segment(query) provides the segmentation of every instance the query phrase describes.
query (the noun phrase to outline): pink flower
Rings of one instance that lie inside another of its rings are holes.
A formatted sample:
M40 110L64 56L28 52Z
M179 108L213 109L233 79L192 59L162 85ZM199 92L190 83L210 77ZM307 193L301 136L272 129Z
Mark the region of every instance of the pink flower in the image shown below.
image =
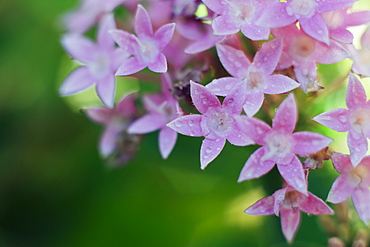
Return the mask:
M352 68L353 72L362 75L366 76L370 76L370 27L368 27L362 35L361 38L361 48L357 50L353 45L347 47L347 48L351 55L351 59L352 59L354 63L353 62Z
M86 65L77 68L69 74L60 87L59 92L62 95L70 95L86 89L95 84L97 93L99 97L106 106L113 107L114 103L115 85L115 74L120 64L129 57L122 49L116 48L114 42L108 32L110 30L115 28L115 24L113 15L107 15L101 22L99 25L99 30L97 36L97 43L95 44L90 40L78 34L68 34L63 37L62 43L67 52L75 59Z
M122 30L114 30L110 31L113 38L120 47L133 56L123 63L119 68L116 75L121 76L130 75L139 71L147 67L151 70L158 73L165 73L167 70L167 61L165 56L162 52L163 50L170 42L174 33L175 23L167 24L158 29L156 33L153 33L152 24L147 12L140 4L138 6L135 18L135 30L137 37Z
M366 93L360 81L353 74L349 73L349 82L347 90L346 102L348 109L340 108L334 109L314 117L313 119L323 125L338 132L344 132L348 131L347 141L350 152L350 158L353 166L357 166L365 155L368 149L368 144L367 140L370 136L370 102L366 100Z
M352 166L351 161L349 156L344 154L338 153L334 153L332 156L332 160L334 167L341 175L337 178L333 184L328 196L327 201L334 203L340 203L346 200L350 196L352 197L352 201L358 214L361 219L366 225L370 225L370 192L369 188L370 184L370 156L364 157L359 164L355 167Z
M183 116L178 118L166 125L181 134L191 136L205 136L201 148L200 160L201 164L201 169L204 169L211 161L217 157L224 147L226 140L228 140L231 144L239 146L245 146L253 143L249 136L241 131L233 118L241 113L244 101L245 89L244 87L237 87L224 99L222 105L218 98L209 90L205 87L191 81L191 95L193 103L197 109L202 115L196 114Z
M301 193L288 185L288 186L282 189L278 190L271 196L261 199L245 210L245 213L253 215L270 215L275 214L276 216L280 216L282 230L284 235L288 242L291 242L298 228L300 221L300 210L308 214L318 215L325 214L334 214L333 210L319 198L309 192L306 194Z
M182 113L179 105L177 101L172 96L169 90L171 85L170 79L168 74L162 74L162 95L146 95L143 97L144 105L148 113L142 117L136 120L130 125L128 129L128 133L133 134L139 134L148 133L156 130L160 130L159 137L159 142L160 152L163 158L166 159L172 150L176 142L177 138L177 132L173 130L166 126L166 124L180 116Z
M276 163L280 173L287 183L295 189L303 194L307 194L307 186L305 180L304 171L301 163L296 155L305 156L315 153L328 146L333 140L317 133L305 131L293 133L297 119L297 106L293 94L290 94L281 104L277 110L272 123L272 128L262 121L258 119L241 116L237 120L241 128L244 132L249 134L253 141L262 146L251 155L245 164L240 174L238 181L242 181L260 177L270 171Z

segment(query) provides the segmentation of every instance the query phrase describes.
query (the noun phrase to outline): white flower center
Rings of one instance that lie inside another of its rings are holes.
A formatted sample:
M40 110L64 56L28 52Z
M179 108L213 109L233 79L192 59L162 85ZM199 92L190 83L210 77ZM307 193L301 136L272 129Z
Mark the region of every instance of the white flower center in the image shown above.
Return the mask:
M234 21L240 23L242 23L249 22L253 16L255 11L255 7L252 3L246 2L237 2L235 3L228 0L225 0L229 5L230 6L231 16L234 16Z
M300 193L298 191L292 190L294 191L288 191L285 195L285 199L283 203L282 207L286 209L298 209L299 207L299 200Z
M294 15L297 19L301 17L311 18L314 14L315 8L315 4L316 6L315 0L293 0L289 2L286 8L287 14L291 16Z
M348 177L349 183L356 186L361 184L361 183L366 181L367 176L369 175L369 171L367 167L361 164L359 164L350 172ZM365 184L363 185L367 186L369 185Z
M215 133L220 136L225 137L229 134L229 132L232 128L233 118L225 111L217 107L216 111L212 112L211 114L207 114L208 120L208 125L211 130Z
M259 91L264 85L264 78L261 74L261 73L257 71L258 72L249 72L247 78L247 84L246 82L247 88L247 92L252 91Z
M154 62L159 53L158 49L155 43L154 44L154 40L149 39L147 40L140 40L139 43L141 50L141 57L144 62L149 63L150 63Z
M87 65L90 71L94 76L94 77L98 79L103 78L107 75L109 74L111 65L109 55L103 52L102 53L98 53L95 57L94 61L91 63L90 63Z
M271 131L265 136L264 140L267 145L265 154L264 155L261 160L272 160L276 162L277 163L283 163L283 164L288 162L290 161L285 160L286 156L291 153L292 153L292 141L290 136L273 131Z
M370 109L364 108L360 108L358 109L357 109L353 112L352 113L350 117L350 122L353 128L354 129L359 133L363 132L367 133L367 129L370 129Z

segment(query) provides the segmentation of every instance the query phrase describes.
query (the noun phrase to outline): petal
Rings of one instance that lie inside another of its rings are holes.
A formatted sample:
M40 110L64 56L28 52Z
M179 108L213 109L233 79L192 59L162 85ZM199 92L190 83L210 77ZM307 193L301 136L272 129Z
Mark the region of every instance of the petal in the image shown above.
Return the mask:
M331 64L339 62L350 56L349 52L342 46L333 40L331 40L329 46L325 44L320 42L316 42L314 55L313 56L313 60L314 60L319 63L324 64Z
M238 181L239 182L260 177L268 172L272 169L275 164L275 162L269 160L265 160L263 161L260 159L264 156L265 151L264 147L262 147L258 149L252 154L250 156L246 162L239 176Z
M299 159L298 159L295 155L289 164L277 164L278 169L281 175L287 183L295 189L303 194L307 195L307 185L303 169L302 164Z
M283 205L285 200L285 196L288 188L291 188L289 187L285 187L285 188L275 191L273 195L274 199L274 214L277 216L279 216L280 212L280 208L281 209Z
M248 38L254 41L261 40L268 40L270 33L270 29L269 27L256 25L252 23L242 26L241 30L244 35Z
M261 199L255 203L251 206L247 208L244 212L251 215L269 215L274 214L274 198L273 196L269 196Z
M231 21L230 20L229 16L217 16L212 22L212 26L215 35L229 35L237 33L240 29L236 23Z
M111 108L113 108L114 104L115 86L116 88L115 76L113 75L109 75L103 80L101 80L97 81L96 88L97 93L102 102L108 107Z
M157 42L158 46L158 50L161 51L169 44L173 36L175 28L175 23L172 23L164 25L160 28L159 28L155 34L155 39Z
M193 115L188 115L180 117L174 120L167 124L168 127L172 129L181 134L189 136L197 136L197 137L205 135L209 133L204 133L201 126L202 116L202 115L195 114Z
M222 13L224 11L225 7L225 5L221 3L223 2L219 0L202 0L203 2L208 8L217 13Z
M279 94L288 92L300 86L301 85L294 80L286 76L278 74L274 74L265 78L265 86L264 93L267 94Z
M313 120L329 128L339 132L344 132L348 131L351 127L349 121L349 119L350 115L348 110L343 108L338 108L326 112L319 115L313 118Z
M99 145L99 149L101 154L105 157L109 156L115 149L117 144L117 138L119 134L119 129L118 131L117 127L112 124L108 125L101 137Z
M300 212L298 208L287 209L283 208L282 208L280 212L281 224L283 233L288 242L291 242L298 228L300 221Z
M256 118L251 118L243 115L241 116L234 116L234 118L238 125L241 130L242 131L252 138L252 140L258 144L259 145L265 145L265 143L264 139L266 135L270 130L271 132L271 127L261 120Z
M140 71L146 67L147 65L144 63L140 61L135 57L131 57L125 61L124 62L118 69L116 73L116 76L124 76L133 74Z
M350 156L348 155L336 152L334 152L331 157L333 165L336 171L342 174L345 173L346 173L350 170L354 168L353 167L351 163Z
M340 42L347 43L347 44L351 44L352 43L354 38L353 34L349 31L345 29L339 28L334 30L329 30L329 33L330 37Z
M262 47L258 50L253 60L254 65L255 64L260 64L261 69L264 71L264 75L267 76L272 74L275 70L282 54L283 44L283 38L277 38L273 40L265 43L263 43Z
M226 36L217 35L213 35L212 33L212 36L198 40L189 45L184 51L184 52L189 54L193 54L208 50L209 49L213 47L217 44L221 42L225 37Z
M271 28L276 28L286 26L295 22L296 20L295 15L289 16L286 11L287 5L287 3L285 2L278 2L278 3L271 5L265 9L262 13L261 17L256 21L256 25L267 26Z
M365 156L368 149L368 143L366 137L364 137L362 133L357 133L356 131L351 129L348 133L347 140L348 145L350 152L350 157L352 164L354 167L358 165L363 158Z
M319 15L315 15L310 18L303 18L299 19L300 24L305 33L319 41L320 41L326 44L329 44L329 34L328 29L325 22L321 16Z
M167 159L167 158L173 149L176 143L177 137L177 132L167 127L165 127L161 129L159 133L159 144L160 152L163 158L163 159Z
M113 14L108 14L102 19L99 25L99 29L97 37L97 39L99 46L104 48L105 50L114 49L114 41L109 33L110 30L112 30L116 29L116 27Z
M280 105L277 110L273 119L272 124L272 129L282 131L286 133L292 133L295 128L295 127L297 120L297 107L295 99L293 94L290 94Z
M199 84L192 81L190 81L191 89L191 94L192 100L194 105L200 113L205 114L207 111L209 107L217 107L221 106L221 105L217 97L208 89L202 85Z
M358 11L356 12L355 12L347 14L345 21L345 26L356 26L365 24L370 23L370 11Z
M346 101L347 106L349 109L354 108L357 106L364 106L366 103L367 96L363 86L357 77L351 73L349 73L349 81L347 90Z
M349 179L347 175L343 175L339 176L334 182L328 195L327 201L334 203L340 203L344 201L350 196L352 195L355 189L356 185L352 183L349 183Z
M103 124L107 124L111 118L112 114L112 110L107 108L99 107L95 108L84 109L84 111L90 119L97 123Z
M234 129L231 134L230 134L226 137L229 142L234 145L239 146L245 146L254 144L253 140L249 137L249 135L244 132L240 130L238 125L234 123L233 127Z
M247 75L247 70L250 64L250 61L242 51L227 45L217 44L219 45L216 45L218 56L223 66L232 76L237 78L244 79Z
M64 96L74 94L79 92L93 85L94 81L94 80L86 66L81 66L70 73L63 82L59 89L59 93Z
M368 226L370 225L370 192L368 188L360 188L356 189L352 197L353 203L358 214L361 220Z
M339 9L349 6L358 0L331 0L329 1L317 1L316 11L317 13L321 13Z
M223 78L215 79L211 82L206 85L206 89L207 88L215 94L219 96L225 96L229 94L232 89L241 82L240 79L232 77L225 77Z
M162 53L160 53L157 58L154 62L148 65L148 68L154 72L159 73L163 73L167 72L167 61L165 55Z
M245 101L246 93L246 89L245 85L241 84L238 84L224 99L222 105L227 108L231 113L239 115L241 112L243 108L243 105Z
M201 169L205 169L208 164L212 161L219 155L223 148L226 142L226 140L227 139L218 137L218 136L209 135L203 140L200 152L201 158L200 156L201 165Z
M138 45L137 39L134 35L129 33L122 30L110 30L109 32L111 35L113 39L122 49L130 54L134 55L134 54L138 53L138 50L140 50L139 43Z
M123 99L118 102L116 107L115 110L117 113L123 116L133 116L136 112L136 108L135 95L133 92L132 94L126 95Z
M301 131L303 132L299 132L293 133L294 145L294 152L302 157L312 154L313 154L321 150L329 145L332 141L332 139L324 136L320 134L313 132L305 131Z
M81 35L75 34L68 34L64 36L63 37L61 41L61 42L64 48L72 57L73 58L84 63L86 63L90 62L94 60L94 55L96 52L96 45L90 40L86 38Z
M334 214L333 210L321 199L312 194L313 193L308 192L308 196L306 196L301 194L300 196L299 209L304 212L310 214L314 215L329 214Z
M151 37L153 36L153 32L152 25L150 18L147 12L143 6L142 5L138 5L137 10L135 17L135 32L139 38L140 39L144 39L147 37Z
M160 129L166 125L166 121L163 116L157 113L150 113L134 121L128 128L128 133L133 134L140 134L147 133Z
M255 92L247 94L244 106L243 107L244 110L246 114L250 117L254 116L259 110L261 107L263 103L264 99L264 95L262 91L258 91L256 92Z
M306 93L316 91L322 88L320 86L316 79L317 75L317 70L316 63L312 60L309 61L306 61L306 62L294 67L294 71L296 78L296 79L300 84L302 91Z

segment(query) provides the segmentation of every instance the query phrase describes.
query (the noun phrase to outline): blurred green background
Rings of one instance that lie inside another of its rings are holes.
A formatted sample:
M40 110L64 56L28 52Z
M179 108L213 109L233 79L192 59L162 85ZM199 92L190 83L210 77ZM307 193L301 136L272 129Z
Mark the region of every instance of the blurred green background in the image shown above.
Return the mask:
M156 132L145 136L136 158L125 167L118 169L108 169L99 157L97 146L102 127L91 122L83 115L72 111L64 99L58 96L57 88L67 74L63 68L67 57L59 42L62 32L58 25L59 16L77 5L76 0L16 0L8 1L0 1L0 187L0 246L207 246L287 246L280 229L280 219L275 216L256 217L247 215L242 211L261 197L269 195L282 186L276 169L261 179L240 183L235 182L248 156L257 146L246 148L226 146L220 156L203 171L199 169L199 150L202 138L192 138L180 136L174 151L166 161L162 160L158 151ZM292 246L326 246L327 236L318 223L318 217L303 215L302 222ZM310 190L324 200L336 175L328 163L323 169L310 173ZM302 125L324 109L319 107L308 114L309 118L299 120Z

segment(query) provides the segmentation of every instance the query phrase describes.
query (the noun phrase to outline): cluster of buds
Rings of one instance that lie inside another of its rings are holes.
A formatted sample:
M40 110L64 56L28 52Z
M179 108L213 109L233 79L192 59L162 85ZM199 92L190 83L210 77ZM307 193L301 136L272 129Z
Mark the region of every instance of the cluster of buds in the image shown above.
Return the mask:
M276 165L283 180L283 187L271 196L261 199L244 211L249 214L260 215L274 214L280 216L283 234L290 243L293 239L300 221L300 211L311 214L333 214L333 210L322 200L308 191L308 180L309 170L322 167L322 160L331 159L336 170L341 174L334 183L327 200L339 204L351 196L358 215L367 226L370 222L370 157L366 156L370 134L370 103L367 99L364 88L356 75L370 76L370 27L361 37L362 47L359 51L352 43L355 36L346 28L370 23L370 11L353 11L352 7L356 0L128 0L83 0L79 8L65 16L63 20L67 31L60 42L72 58L84 64L69 74L60 87L59 92L64 96L78 93L93 86L103 106L85 109L87 116L96 122L106 126L100 142L100 152L105 157L115 157L114 164L125 163L133 157L139 141L138 135L159 130L159 151L164 159L168 158L176 143L178 133L189 136L204 137L200 150L200 165L203 170L219 155L227 141L236 146L260 145L258 149L248 157L239 177L238 182L262 177ZM327 150L333 139L318 133L307 131L293 132L296 126L299 109L292 90L301 90L306 94L322 89L317 74L317 63L334 64L348 58L354 61L349 75L346 101L348 109L339 108L320 114L312 119L338 132L348 132L349 155ZM161 86L161 91L150 94L135 93L121 96L123 100L115 102L117 77L140 77L144 75ZM255 116L265 106L265 95L287 95L275 112L271 126ZM88 39L86 33L97 25L96 40ZM117 17L115 9L127 9L125 17ZM136 101L141 101L144 108L138 112ZM308 158L303 163L299 158Z

